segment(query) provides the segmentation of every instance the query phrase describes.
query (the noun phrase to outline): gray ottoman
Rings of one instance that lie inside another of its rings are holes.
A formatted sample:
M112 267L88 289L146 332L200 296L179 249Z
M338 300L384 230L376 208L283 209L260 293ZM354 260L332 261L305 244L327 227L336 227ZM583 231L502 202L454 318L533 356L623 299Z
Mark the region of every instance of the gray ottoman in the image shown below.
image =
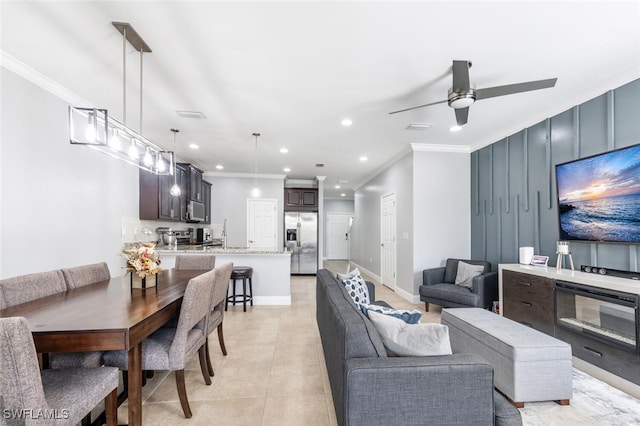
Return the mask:
M451 308L442 310L441 323L448 326L451 344L453 353L473 353L481 356L495 368L494 384L497 389L511 400L517 407L522 408L526 402L554 400L562 405L568 405L572 394L572 355L570 345L524 325L480 308Z

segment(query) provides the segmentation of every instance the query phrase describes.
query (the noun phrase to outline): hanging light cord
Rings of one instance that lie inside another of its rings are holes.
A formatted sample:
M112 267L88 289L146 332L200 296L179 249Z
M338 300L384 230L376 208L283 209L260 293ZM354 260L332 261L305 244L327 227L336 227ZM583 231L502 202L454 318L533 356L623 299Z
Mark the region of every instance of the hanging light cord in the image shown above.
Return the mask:
M258 163L258 138L260 135L260 133L252 133L255 138L255 142L254 169L254 174L255 186L257 189L257 183Z

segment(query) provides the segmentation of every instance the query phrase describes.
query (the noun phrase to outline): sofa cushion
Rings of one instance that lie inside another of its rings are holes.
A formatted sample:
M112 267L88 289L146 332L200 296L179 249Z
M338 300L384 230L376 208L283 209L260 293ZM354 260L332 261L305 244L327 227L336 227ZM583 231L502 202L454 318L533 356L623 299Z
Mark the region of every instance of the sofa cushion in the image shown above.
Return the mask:
M370 304L370 300L367 286L364 279L358 274L351 277L342 281L342 283L355 303L356 305L365 304Z
M385 302L385 306L374 304L361 304L360 307L363 313L368 317L368 311L373 311L381 314L393 316L394 317L400 319L409 324L418 324L422 314L419 310L397 310L390 307Z
M442 283L444 284L438 284L426 286L420 286L419 291L421 296L427 297L466 306L477 306L480 304L479 295L470 291L465 287L463 287L452 284Z
M484 270L484 265L473 265L459 260L458 265L457 273L454 284L471 289L473 286L473 278L481 274Z
M400 356L417 356L450 355L452 354L449 338L448 327L440 324L431 323L419 324L407 324L402 320L391 316L378 313L370 310L368 313L369 317L379 333L387 350L393 354Z

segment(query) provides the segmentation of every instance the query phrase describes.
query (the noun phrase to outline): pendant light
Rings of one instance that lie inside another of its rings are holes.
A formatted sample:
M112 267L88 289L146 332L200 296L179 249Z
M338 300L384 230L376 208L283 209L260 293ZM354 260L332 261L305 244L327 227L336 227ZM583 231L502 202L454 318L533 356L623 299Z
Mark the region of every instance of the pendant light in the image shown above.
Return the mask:
M174 169L174 183L170 190L170 192L171 196L178 197L181 195L181 191L180 187L177 183L177 166L175 162L176 142L176 135L179 131L179 129L177 129L171 128L170 130L174 135L173 139L174 149L174 161L173 165Z
M251 192L251 197L256 198L261 198L261 192L258 186L257 180L258 172L258 138L260 135L260 133L254 133L252 134L255 138L255 144L254 167L254 186Z

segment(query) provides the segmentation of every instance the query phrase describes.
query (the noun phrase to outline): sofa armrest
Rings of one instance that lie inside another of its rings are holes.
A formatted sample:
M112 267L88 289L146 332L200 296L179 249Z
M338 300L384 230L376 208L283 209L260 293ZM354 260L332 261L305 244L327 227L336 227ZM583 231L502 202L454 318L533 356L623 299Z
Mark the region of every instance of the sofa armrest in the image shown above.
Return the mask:
M416 421L428 421L434 424L479 424L492 425L494 420L493 381L493 369L489 363L475 354L455 354L446 356L420 357L362 358L353 358L346 361L345 417L347 426L379 424L416 424Z
M438 267L436 268L432 268L423 270L423 285L430 285L444 283L445 267Z
M493 301L498 301L498 281L497 272L488 272L474 277L472 281L472 291L479 295L480 300L483 300L483 307L491 307Z

